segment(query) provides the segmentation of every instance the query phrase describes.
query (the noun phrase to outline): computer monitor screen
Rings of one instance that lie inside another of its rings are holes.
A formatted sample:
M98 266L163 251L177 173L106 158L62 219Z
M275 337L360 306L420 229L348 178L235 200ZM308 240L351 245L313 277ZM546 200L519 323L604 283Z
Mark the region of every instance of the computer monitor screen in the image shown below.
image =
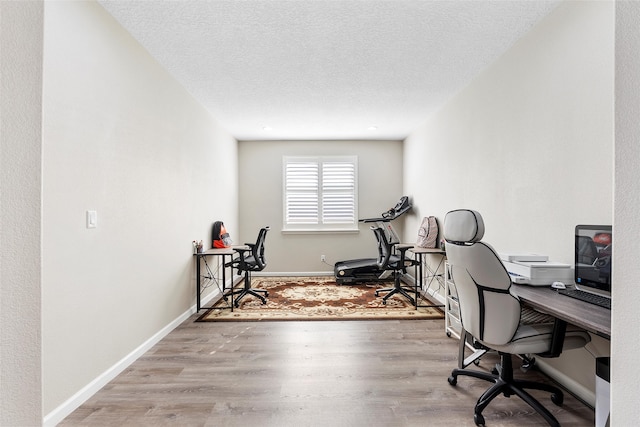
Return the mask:
M575 282L577 286L582 289L610 296L611 290L612 237L612 227L609 225L578 225L575 229Z

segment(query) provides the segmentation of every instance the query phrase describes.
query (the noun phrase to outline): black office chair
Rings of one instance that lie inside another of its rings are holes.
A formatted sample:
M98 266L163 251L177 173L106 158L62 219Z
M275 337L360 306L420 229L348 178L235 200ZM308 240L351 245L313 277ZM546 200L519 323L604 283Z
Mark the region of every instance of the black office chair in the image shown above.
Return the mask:
M506 397L517 395L541 415L552 426L560 426L552 414L524 389L535 389L550 392L552 403L562 405L564 395L560 389L551 385L514 379L511 355L535 354L544 357L557 357L561 351L582 347L590 341L590 335L581 329L563 324L526 322L523 309L517 296L511 293L511 279L499 257L491 246L481 240L484 234L484 224L480 213L470 210L455 210L446 214L444 225L444 237L446 241L447 257L453 282L457 291L462 327L473 337L474 343L479 348L496 350L500 355L500 363L492 373L466 369L454 369L447 381L452 385L456 386L458 376L465 375L495 383L479 397L474 410L475 425L484 425L483 411L495 397L502 394ZM561 329L566 326L566 331L562 334Z
M246 242L244 247L235 247L234 250L238 253L239 257L226 265L232 266L238 269L238 274L244 273L244 285L242 289L233 291L226 295L239 294L235 300L235 306L239 307L240 300L247 295L252 295L260 299L266 305L266 298L269 293L265 290L251 288L251 273L257 271L261 271L265 268L267 264L264 252L265 252L264 244L269 227L260 228L255 244Z
M370 226L377 240L378 246L378 251L377 266L380 271L391 271L394 279L394 288L382 289L376 291L374 295L379 296L379 292L389 292L383 298L383 304L386 304L387 299L396 294L400 294L406 298L415 306L417 301L408 292L415 292L415 289L412 290L402 287L401 280L402 275L406 273L407 267L417 265L417 261L410 259L406 257L406 251L413 246L407 245L390 244L384 229L378 226Z

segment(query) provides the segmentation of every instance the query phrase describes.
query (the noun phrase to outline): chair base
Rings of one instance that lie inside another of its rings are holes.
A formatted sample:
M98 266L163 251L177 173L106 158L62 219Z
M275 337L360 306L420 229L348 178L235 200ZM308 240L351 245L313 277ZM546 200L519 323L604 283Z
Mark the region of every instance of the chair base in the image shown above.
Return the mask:
M251 295L256 297L261 300L262 304L266 304L266 297L268 296L268 292L266 290L254 289L243 289L233 293L237 293L239 294L236 299L235 297L234 304L237 309L241 300L241 299L247 295ZM260 295L262 292L265 296Z
M551 401L558 406L562 405L564 397L563 392L557 387L547 384L513 378L513 370L511 354L505 353L499 353L501 360L500 365L496 366L497 373L489 373L464 369L454 369L447 381L454 387L457 383L457 377L460 375L472 377L495 383L481 395L476 404L474 410L474 421L477 426L485 426L484 418L482 412L494 398L501 394L508 398L512 395L517 395L543 417L547 421L550 426L559 427L560 425L556 418L539 402L524 390L529 389L546 391L551 393Z
M233 295L238 295L234 302L235 307L238 308L241 300L247 295L251 295L256 297L261 300L262 304L266 304L266 297L268 297L268 291L260 289L251 288L251 278L249 272L246 272L244 280L244 287L241 289L232 291L226 294L226 296Z
M414 297L409 294L408 290L402 287L400 283L400 276L395 272L394 284L394 288L381 289L375 291L375 296L378 297L380 292L389 292L383 298L383 304L387 305L386 304L387 299L396 294L400 294L410 301L412 305L416 306L416 301Z

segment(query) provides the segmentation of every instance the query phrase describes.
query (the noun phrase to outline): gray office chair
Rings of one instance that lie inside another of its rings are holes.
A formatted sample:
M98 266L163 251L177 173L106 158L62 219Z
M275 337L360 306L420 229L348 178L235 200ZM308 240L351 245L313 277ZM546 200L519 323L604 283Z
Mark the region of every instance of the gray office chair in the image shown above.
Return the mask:
M457 290L462 326L473 338L477 347L494 350L499 353L500 363L492 373L466 369L454 369L448 379L451 385L456 386L458 376L465 375L493 382L492 386L482 394L475 405L474 418L476 425L484 425L485 421L482 412L493 399L501 394L507 397L516 394L541 415L552 426L560 426L552 414L524 389L535 389L550 392L552 403L562 405L564 395L560 389L552 385L516 379L513 375L512 356L534 354L546 357L557 357L560 351L582 347L590 341L589 333L573 327L567 327L563 335L561 326L554 337L554 323L526 324L522 320L522 309L519 299L510 292L511 278L493 248L481 240L484 234L484 223L480 213L470 210L456 210L446 214L443 233L447 246L447 259L451 269L451 277ZM554 351L554 342L562 344L559 351Z
M388 292L383 298L384 305L390 297L396 294L402 295L410 301L412 305L416 305L416 300L408 292L415 292L415 288L411 290L403 288L401 282L401 276L406 273L406 269L417 264L417 261L410 259L406 257L406 251L413 246L407 245L403 246L392 244L388 239L384 229L378 226L371 226L371 230L374 232L378 245L378 251L377 266L379 271L392 271L394 282L393 288L375 290L376 298L382 292Z

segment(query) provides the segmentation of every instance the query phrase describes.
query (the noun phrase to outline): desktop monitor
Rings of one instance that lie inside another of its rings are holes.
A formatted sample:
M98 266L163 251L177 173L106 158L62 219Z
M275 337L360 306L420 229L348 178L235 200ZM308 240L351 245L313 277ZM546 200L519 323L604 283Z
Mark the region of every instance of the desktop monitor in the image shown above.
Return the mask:
M612 227L609 225L577 225L575 228L575 282L577 288L609 297L611 296L611 274L612 252Z

